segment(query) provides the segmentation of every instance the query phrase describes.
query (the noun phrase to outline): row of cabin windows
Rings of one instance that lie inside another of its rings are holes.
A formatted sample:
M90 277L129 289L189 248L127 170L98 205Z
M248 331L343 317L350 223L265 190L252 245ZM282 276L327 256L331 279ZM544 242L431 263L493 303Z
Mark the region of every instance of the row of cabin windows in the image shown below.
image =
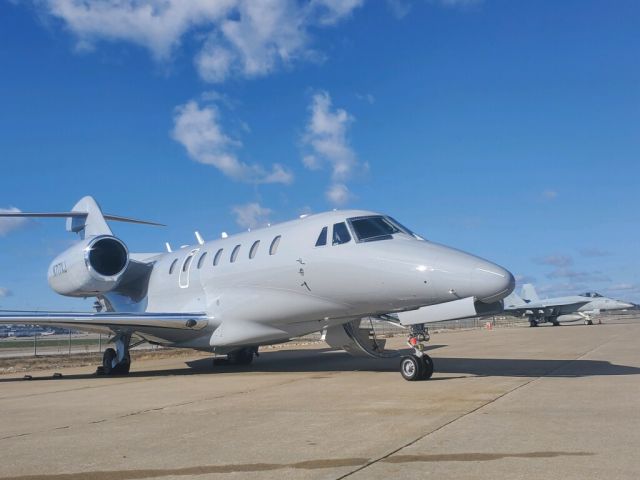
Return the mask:
M281 238L280 234L271 241L269 252L270 256L276 254ZM253 259L256 255L260 244L260 240L256 240L250 248L248 258ZM241 247L240 243L233 248L230 257L230 263L233 263L237 260ZM213 258L212 266L217 266L221 259L224 249L220 248ZM187 257L184 262L182 268L182 272L187 272L193 259L194 255L192 254ZM197 268L200 269L204 265L208 252L204 251L200 256L197 262ZM171 264L169 270L169 274L173 274L178 261L177 257Z
M344 222L333 224L332 245L337 245L347 243L351 240L351 236L349 232L348 228ZM324 226L319 235L315 245L316 247L323 246L327 244L328 231L328 227Z

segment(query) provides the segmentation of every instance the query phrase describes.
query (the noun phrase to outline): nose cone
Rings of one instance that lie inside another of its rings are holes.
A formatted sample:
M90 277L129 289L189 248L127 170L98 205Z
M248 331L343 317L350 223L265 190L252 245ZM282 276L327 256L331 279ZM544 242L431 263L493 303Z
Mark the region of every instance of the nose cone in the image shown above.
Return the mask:
M626 309L633 308L634 306L634 304L618 301L616 303L616 308L619 309Z
M471 297L484 303L493 303L509 295L515 287L515 279L511 273L498 265L468 253L442 245L428 244L425 248L423 259L428 272L431 288L435 302L446 302Z
M490 303L498 301L506 297L514 290L515 284L515 278L509 271L495 264L483 260L476 264L471 273L471 288L476 298L485 303Z

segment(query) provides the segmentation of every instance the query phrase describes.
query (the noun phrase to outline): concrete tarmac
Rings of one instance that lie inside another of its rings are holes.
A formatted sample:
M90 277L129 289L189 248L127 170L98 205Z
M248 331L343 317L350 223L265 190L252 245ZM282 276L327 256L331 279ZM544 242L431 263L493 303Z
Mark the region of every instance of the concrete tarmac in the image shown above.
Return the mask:
M298 479L454 478L459 479L640 479L640 355L640 322L622 318L598 325L458 331L434 334L430 343L436 370L432 381L406 382L398 373L398 360L357 359L342 352L330 352L320 345L264 352L250 368L212 367L210 360L197 353L185 363L184 357L136 362L129 377L96 377L88 367L61 370L63 378L51 379L52 371L34 372L32 381L22 380L22 375L0 375L0 479L80 480L217 478ZM396 338L390 342L400 347L404 339Z

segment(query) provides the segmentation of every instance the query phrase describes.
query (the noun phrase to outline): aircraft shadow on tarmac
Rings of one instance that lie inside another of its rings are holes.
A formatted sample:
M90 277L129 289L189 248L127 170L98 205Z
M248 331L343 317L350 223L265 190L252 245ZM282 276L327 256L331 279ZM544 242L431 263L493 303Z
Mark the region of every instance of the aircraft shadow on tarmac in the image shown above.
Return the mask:
M264 352L249 366L236 366L228 365L212 366L212 358L203 358L186 362L186 368L143 371L133 371L122 379L129 377L138 378L180 375L253 374L261 372L279 373L296 372L320 373L325 372L398 372L398 358L373 359L369 358L353 357L344 352L327 349L315 350L300 349L294 350ZM432 380L444 380L469 376L547 377L566 378L618 375L640 375L640 368L631 366L613 364L609 361L580 359L575 360L563 359L550 360L543 359L484 358L440 357L433 355L436 374ZM102 378L92 373L65 375L55 380L75 379ZM21 378L0 378L0 383L25 381ZM34 380L52 379L52 376L39 376L36 371L33 375ZM428 350L434 350L447 345L431 345Z

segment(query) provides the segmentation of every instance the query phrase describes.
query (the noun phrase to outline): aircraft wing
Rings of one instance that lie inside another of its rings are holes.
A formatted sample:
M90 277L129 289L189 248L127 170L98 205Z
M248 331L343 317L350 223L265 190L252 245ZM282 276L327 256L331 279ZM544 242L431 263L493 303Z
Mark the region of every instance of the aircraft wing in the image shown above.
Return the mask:
M19 324L64 327L84 331L104 333L123 331L135 332L162 329L196 331L202 329L208 325L209 319L205 313L154 313L98 312L48 312L26 311L0 311L0 324Z

